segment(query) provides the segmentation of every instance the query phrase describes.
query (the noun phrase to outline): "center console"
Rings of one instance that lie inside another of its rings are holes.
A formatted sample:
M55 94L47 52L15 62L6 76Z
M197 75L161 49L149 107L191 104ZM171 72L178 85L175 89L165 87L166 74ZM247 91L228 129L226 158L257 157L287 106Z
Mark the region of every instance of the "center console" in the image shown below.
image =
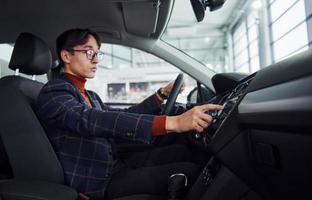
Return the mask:
M230 128L235 127L230 123L235 123L238 104L242 99L246 93L249 85L252 81L255 74L251 75L240 79L241 80L232 81L231 87L227 89L223 88L223 91L217 91L217 95L207 103L223 105L225 109L218 111L209 111L209 115L213 116L213 122L203 133L195 135L197 142L202 144L205 149L209 151L213 151L215 153L219 150L233 138L235 137L236 130ZM250 199L261 199L260 197L229 169L218 161L217 157L212 157L207 163L197 180L188 193L185 199L207 199L211 200L218 199ZM224 73L222 79L226 78ZM225 82L223 80L218 82ZM231 129L231 131L227 130L226 129ZM227 78L233 78L232 76Z

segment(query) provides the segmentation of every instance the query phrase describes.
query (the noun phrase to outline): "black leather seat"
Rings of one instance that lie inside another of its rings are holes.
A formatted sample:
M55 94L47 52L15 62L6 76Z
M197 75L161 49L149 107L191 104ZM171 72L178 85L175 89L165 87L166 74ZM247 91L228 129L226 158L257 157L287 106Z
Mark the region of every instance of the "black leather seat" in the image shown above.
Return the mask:
M1 93L0 104L0 132L1 140L11 168L13 179L1 181L0 186L0 194L3 199L49 199L54 200L67 199L77 199L77 193L72 189L64 185L63 170L43 129L34 111L35 103L43 83L19 76L7 76L0 79L0 89ZM51 53L48 47L42 40L31 34L22 32L16 41L11 59L9 65L10 69L17 70L28 75L39 75L47 73L51 69L52 59Z

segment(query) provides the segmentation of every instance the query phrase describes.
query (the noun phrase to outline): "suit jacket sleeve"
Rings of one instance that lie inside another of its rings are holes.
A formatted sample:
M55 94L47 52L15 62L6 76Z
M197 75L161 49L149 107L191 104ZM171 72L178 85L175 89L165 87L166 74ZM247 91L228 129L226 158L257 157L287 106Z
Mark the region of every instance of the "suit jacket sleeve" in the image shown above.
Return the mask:
M154 94L150 96L140 103L138 104L125 109L112 108L109 106L103 103L100 98L95 92L89 91L90 95L94 96L98 101L100 103L103 110L117 111L130 112L144 114L149 114L158 115L162 114L160 113L163 108L164 104L160 105L156 100L157 96L156 98L155 94ZM187 109L181 105L177 104L179 105L174 105L173 112L172 116L173 115L179 115L185 112Z
M134 113L146 114L159 115L161 111L161 106L156 100L155 94L154 94L150 96L140 103L138 104L125 109L123 109L113 108L103 103L100 98L97 94L91 91L88 91L90 95L94 96L98 101L100 103L103 110L114 111L118 111Z
M142 102L136 105L130 107L124 110L127 112L130 112L146 114L160 114L161 108L160 104L156 101L156 99L155 94L147 98Z
M88 107L87 105L79 101L78 95L80 95L70 83L65 82L62 80L55 80L54 82L46 84L41 91L38 98L37 111L38 116L42 122L46 127L53 126L84 136L108 137L122 137L138 141L146 142L150 142L152 124L154 117L153 115L131 113L116 111L103 111Z

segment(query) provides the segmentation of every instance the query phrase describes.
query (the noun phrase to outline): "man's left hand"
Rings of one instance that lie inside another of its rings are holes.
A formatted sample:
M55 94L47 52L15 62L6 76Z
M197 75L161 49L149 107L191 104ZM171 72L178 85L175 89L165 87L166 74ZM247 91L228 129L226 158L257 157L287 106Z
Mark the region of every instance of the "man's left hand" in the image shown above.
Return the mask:
M165 96L169 96L169 95L172 89L174 83L172 82L169 83L164 87L161 89L163 94L167 95ZM185 88L185 82L183 82L182 86L179 92L179 94L183 92Z

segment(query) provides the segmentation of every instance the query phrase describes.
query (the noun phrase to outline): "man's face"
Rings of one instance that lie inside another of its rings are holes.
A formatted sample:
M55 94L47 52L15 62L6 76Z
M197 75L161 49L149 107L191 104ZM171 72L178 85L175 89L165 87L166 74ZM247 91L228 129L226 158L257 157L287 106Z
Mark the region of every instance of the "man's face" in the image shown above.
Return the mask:
M92 51L97 52L99 51L99 47L94 37L90 35L88 40L87 43L86 43L82 45L78 45L73 48L74 52L66 52L66 56L65 60L63 59L65 63L65 65L64 72L72 74L84 79L87 78L93 78L95 75L97 68L98 61L97 56L93 57L90 61L87 56L86 54L87 52L83 50L94 50Z

